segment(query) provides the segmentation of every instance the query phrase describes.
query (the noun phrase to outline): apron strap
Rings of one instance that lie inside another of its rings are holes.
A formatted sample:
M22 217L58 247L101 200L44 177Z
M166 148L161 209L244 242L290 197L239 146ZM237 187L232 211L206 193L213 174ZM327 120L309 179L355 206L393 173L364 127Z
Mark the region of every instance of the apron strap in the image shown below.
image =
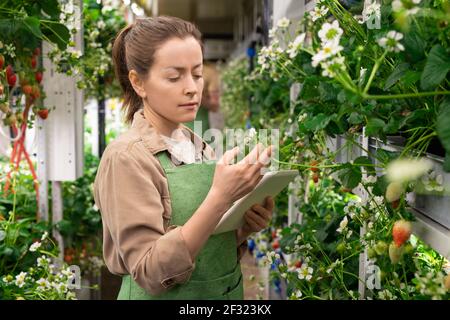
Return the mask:
M170 159L168 151L163 151L161 152L160 152L156 155L158 158L164 170L170 169L176 167Z

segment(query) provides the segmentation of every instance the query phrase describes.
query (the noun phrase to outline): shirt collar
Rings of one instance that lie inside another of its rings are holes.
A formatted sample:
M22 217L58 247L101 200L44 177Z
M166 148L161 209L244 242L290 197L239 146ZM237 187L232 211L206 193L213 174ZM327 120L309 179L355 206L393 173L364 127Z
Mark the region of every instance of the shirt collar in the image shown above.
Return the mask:
M163 151L168 151L170 152L168 144L165 142L161 136L151 124L150 122L146 120L143 113L143 108L134 113L132 124L130 128L137 130L143 142L153 155ZM201 146L205 160L210 160L215 158L214 152L210 146L203 141L203 139L196 134L189 128L182 124L182 128L190 133L193 141L196 147Z

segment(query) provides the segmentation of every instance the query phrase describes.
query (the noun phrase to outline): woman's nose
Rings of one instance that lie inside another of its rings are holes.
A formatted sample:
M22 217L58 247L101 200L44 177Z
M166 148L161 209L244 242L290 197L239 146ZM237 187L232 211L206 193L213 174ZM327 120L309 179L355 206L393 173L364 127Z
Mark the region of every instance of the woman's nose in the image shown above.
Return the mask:
M186 85L185 83L184 93L187 95L195 95L198 91L195 81L192 76L188 77L187 76Z

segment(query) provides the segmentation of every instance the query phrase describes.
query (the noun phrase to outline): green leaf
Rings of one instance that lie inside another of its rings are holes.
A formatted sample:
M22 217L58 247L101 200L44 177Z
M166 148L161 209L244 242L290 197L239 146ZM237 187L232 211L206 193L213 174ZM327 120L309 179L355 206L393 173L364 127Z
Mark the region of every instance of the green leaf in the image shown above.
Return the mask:
M405 37L403 43L405 47L405 54L408 60L414 62L420 61L424 58L424 54L426 47L426 43L423 39L418 33L414 31L411 31L407 33L406 32Z
M450 69L450 54L440 45L435 45L431 50L427 59L424 70L422 74L421 81L421 88L424 90L431 90L435 88L443 81L447 74Z
M356 112L352 112L349 117L348 120L349 123L352 124L359 124L363 122L363 118L360 114Z
M370 118L366 126L366 135L371 136L369 135L378 136L379 133L383 131L384 126L386 125L384 121L378 118Z
M400 125L400 121L391 116L389 119L388 123L383 129L384 132L388 134L392 134L397 133Z
M354 166L350 164L346 164L344 169L340 170L338 174L338 176L342 184L347 188L353 189L354 188L360 183L362 177L361 168L357 166Z
M58 0L40 0L39 3L43 11L52 17L59 17L60 11L58 4Z
M412 111L408 116L404 117L400 120L399 128L401 128L405 126L405 125L409 125L413 123L417 120L418 121L422 121L427 118L427 116L430 111L425 109L419 109Z
M411 66L407 63L401 63L396 67L386 80L384 87L384 90L386 90L393 86L394 84L404 76L410 67Z
M331 119L330 116L321 113L307 120L306 120L304 124L307 129L313 131L317 131L326 127Z
M303 100L308 100L315 99L319 96L319 92L317 88L318 81L311 79L306 79L299 94L299 98Z
M42 33L40 27L40 20L35 17L26 17L23 21L23 22L27 28L28 29L31 31L34 36L40 39L42 38Z
M68 43L70 39L70 33L67 27L62 24L58 23L49 23L47 24L42 24L41 31L42 29L43 34L47 36L49 40L58 45L58 46L62 51L66 48Z
M2 39L13 39L15 34L17 30L17 25L16 20L12 19L10 19L0 18L0 32Z
M365 168L367 174L371 175L375 175L376 173L375 169L371 160L366 156L362 156L357 158L356 158L353 163L355 165L357 165Z
M377 181L374 186L372 190L372 193L376 196L383 196L385 195L388 183L388 182L385 175L384 175L377 178Z
M400 80L400 82L406 86L409 86L416 83L419 79L420 81L421 75L423 73L416 71L408 70L405 74Z
M441 142L445 150L449 153L450 151L450 99L448 96L441 104L439 114L437 118L436 127L436 131Z

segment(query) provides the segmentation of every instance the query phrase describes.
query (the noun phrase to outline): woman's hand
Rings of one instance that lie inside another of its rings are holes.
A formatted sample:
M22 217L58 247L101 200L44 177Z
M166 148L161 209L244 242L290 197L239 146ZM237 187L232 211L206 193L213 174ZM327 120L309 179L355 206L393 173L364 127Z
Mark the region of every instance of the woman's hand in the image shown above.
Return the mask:
M262 144L258 144L247 156L236 164L232 164L240 149L236 148L226 152L216 165L214 177L210 192L219 202L225 203L228 207L232 205L234 201L238 200L253 190L262 178L261 169L269 165L273 147L273 145L265 149Z
M268 224L272 217L272 213L274 206L274 202L273 198L269 196L270 197L266 197L264 206L259 205L261 204L256 204L246 211L244 218L245 218L245 224L238 230L237 235L239 244L243 242L249 235L255 232L258 232L268 227Z
M245 218L245 223L242 228L244 233L248 233L249 234L260 231L268 227L268 223L269 223L272 217L272 213L274 206L274 201L272 197L266 197L264 206L257 204L253 205L250 209L246 211L244 218Z

